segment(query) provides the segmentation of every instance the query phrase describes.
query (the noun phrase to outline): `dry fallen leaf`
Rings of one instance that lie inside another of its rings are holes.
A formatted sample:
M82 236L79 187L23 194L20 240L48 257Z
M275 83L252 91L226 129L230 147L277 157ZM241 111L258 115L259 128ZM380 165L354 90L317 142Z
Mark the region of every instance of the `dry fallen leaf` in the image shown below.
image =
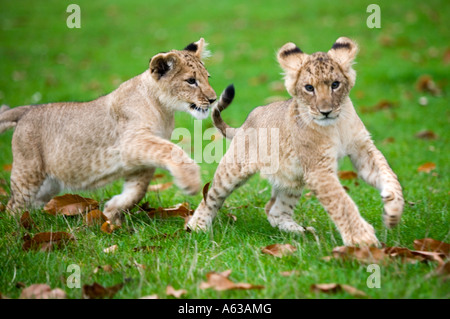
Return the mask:
M436 168L436 164L432 162L427 162L418 167L418 172L422 172L429 173Z
M106 265L102 266L97 266L93 271L94 274L98 273L98 271L102 270L108 273L110 273L114 270L113 269L111 265Z
M52 290L49 285L43 284L35 284L23 289L19 298L22 299L66 299L67 297L66 292L61 289L57 288Z
M343 291L355 297L362 298L367 297L367 295L363 292L351 286L343 284L331 283L325 283L323 284L314 284L310 286L311 291L316 293L320 292L332 294L337 293Z
M55 246L60 247L66 244L71 241L75 240L75 237L71 234L64 232L45 232L36 234L31 238L26 238L21 248L26 251L32 250L51 251Z
M183 295L187 293L187 291L183 289L177 290L175 290L170 284L166 289L166 295L176 297L174 298L179 298Z
M103 223L107 221L107 219L105 215L100 210L96 209L91 211L87 214L86 215L84 219L86 225L98 225Z
M103 252L108 253L115 253L117 251L118 247L118 245L113 245L107 248L103 249Z
M416 83L416 89L420 92L426 92L430 93L435 96L436 96L440 95L441 91L440 89L433 80L430 75L423 75L418 78L418 79Z
M334 259L354 260L365 263L380 263L388 261L390 259L399 259L403 262L412 263L430 261L437 261L439 265L443 264L446 257L445 253L436 251L425 251L413 250L403 247L386 247L382 248L372 247L357 247L341 246L333 249L333 256L329 256L322 258L327 261Z
M88 284L83 285L82 290L83 298L86 299L96 299L111 298L123 287L123 283L120 283L116 285L109 287L105 287L95 282L91 285L86 285Z
M152 180L164 178L166 175L162 173L158 173L158 174L153 175Z
M12 169L12 164L4 164L3 167L3 171L8 172L10 172Z
M339 171L338 173L338 177L343 180L352 180L357 178L358 177L357 173L356 173L352 171Z
M173 185L173 182L168 182L166 183L150 185L148 186L147 191L152 192L156 192L165 190L169 188Z
M55 197L47 203L44 207L44 211L52 215L62 214L68 216L76 215L88 212L96 209L99 207L99 203L93 199L85 198L75 194L67 194Z
M430 238L423 238L425 239L414 240L414 249L422 251L426 251L442 253L447 257L450 257L450 244L443 242Z
M233 220L235 223L237 220L237 216L235 216L235 215L231 213L227 213L226 216Z
M9 196L6 190L1 186L0 187L0 196Z
M162 218L175 217L180 217L185 218L192 215L194 211L189 208L189 203L185 202L184 203L180 203L174 206L175 207L163 208L162 207L156 208L148 208L147 213L148 211L148 216L151 218L158 217Z
M436 133L431 130L424 130L415 134L415 137L420 139L429 140L436 140L438 137Z
M27 211L25 211L22 215L20 219L20 225L24 228L28 230L33 229L31 228L36 227L36 225L32 219L29 212Z
M110 234L116 229L121 227L113 224L108 220L104 222L101 227L101 231L106 233Z
M284 256L289 255L296 251L298 249L290 244L272 244L262 248L262 253L271 255L280 258Z
M332 252L333 258L338 259L343 259L356 260L361 262L370 263L377 263L383 261L388 256L384 252L384 250L376 247L359 247L343 246L335 247Z
M214 272L210 272L206 274L207 282L202 282L199 287L201 289L206 289L211 288L220 291L239 289L245 290L254 289L263 289L264 286L248 284L249 283L234 283L228 278L232 270L228 270L221 273Z

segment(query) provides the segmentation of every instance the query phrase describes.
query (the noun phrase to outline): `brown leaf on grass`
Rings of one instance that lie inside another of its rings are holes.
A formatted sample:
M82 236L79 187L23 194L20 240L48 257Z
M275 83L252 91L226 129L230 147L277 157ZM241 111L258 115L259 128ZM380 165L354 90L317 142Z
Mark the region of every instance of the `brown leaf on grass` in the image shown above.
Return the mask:
M168 183L163 183L159 184L149 185L147 189L148 192L154 192L163 191L173 186L173 182L166 182Z
M415 137L420 139L429 140L436 140L438 137L436 133L431 130L422 130L424 131L419 131L419 132L415 134Z
M0 204L0 212L4 212L6 210L6 206L1 203Z
M237 216L235 216L235 215L231 213L227 213L226 216L233 220L235 223L237 220Z
M32 219L29 212L27 211L25 211L22 215L20 219L20 225L24 228L28 230L29 230L36 227L36 225Z
M422 172L429 173L436 168L436 164L432 162L428 162L419 166L417 170L418 172Z
M94 274L99 273L97 272L101 270L106 272L109 273L110 273L114 270L113 269L111 265L106 265L102 266L97 266L93 271Z
M385 138L382 142L384 145L393 143L395 142L395 138L393 137L389 137Z
M436 252L444 254L446 257L450 257L450 244L443 242L430 238L426 238L422 239L414 240L414 249L421 251L423 251Z
M62 214L68 216L76 215L88 212L96 209L99 207L99 203L94 200L89 198L85 198L75 194L66 194L64 195L55 197L47 203L44 207L44 211L52 215Z
M159 174L154 174L152 178L152 180L160 179L165 177L166 175L162 173L157 173Z
M162 218L175 217L180 217L185 218L192 215L194 211L189 208L189 203L185 202L184 203L180 203L174 206L175 207L163 208L162 207L156 208L149 208L147 211L150 218L158 217Z
M441 91L439 87L435 83L430 75L423 75L418 78L418 79L416 83L416 89L420 92L425 92L430 93L435 96L436 96L440 95Z
M67 299L67 295L63 290L59 288L51 289L49 285L43 284L35 284L23 289L19 298L22 299Z
M116 229L121 227L113 224L108 220L104 222L101 227L101 231L106 233L110 234Z
M381 263L386 262L390 259L399 259L403 262L412 263L430 261L437 261L439 265L443 264L443 259L445 258L445 254L441 252L436 252L412 250L404 247L386 247L382 248L372 247L359 247L341 246L333 249L332 256L329 256L322 258L327 261L333 259L354 260L365 263Z
M239 289L243 290L256 289L263 289L265 286L258 285L254 285L246 283L234 283L228 278L231 273L231 269L221 273L214 272L210 272L206 274L207 282L202 282L199 287L201 289L206 289L211 288L218 291L232 290Z
M69 242L75 240L75 237L71 234L64 232L44 232L36 234L31 238L26 238L21 248L26 251L33 250L47 251L51 251L55 247L59 248L65 245Z
M91 285L86 285L88 284L83 285L82 290L82 294L84 299L98 299L111 298L123 287L123 283L120 283L110 287L105 287L95 282Z
M321 292L330 294L334 294L343 291L355 297L362 298L364 298L368 296L363 292L349 285L333 283L325 283L323 284L314 284L309 287L311 291L316 293Z
M298 249L290 244L272 244L262 248L262 253L271 255L277 257L281 258L287 255L290 255Z
M170 285L166 287L166 295L176 297L174 298L179 298L183 295L187 293L188 292L184 289L176 290Z
M8 172L10 172L12 169L12 164L4 164L3 167L3 171Z
M338 173L338 177L343 180L352 180L357 178L359 176L353 171L339 171Z
M378 103L371 107L361 107L361 112L364 113L369 113L376 112L380 111L394 108L396 105L396 103L388 100L380 100Z
M0 187L0 196L9 196L6 190L1 186Z
M351 260L355 260L366 263L377 263L383 261L387 256L384 251L385 250L375 247L359 247L343 246L335 247L332 252L333 258L338 259Z
M99 210L97 209L91 211L87 214L86 215L84 219L85 223L85 224L90 226L93 225L97 225L102 224L107 221L107 217Z

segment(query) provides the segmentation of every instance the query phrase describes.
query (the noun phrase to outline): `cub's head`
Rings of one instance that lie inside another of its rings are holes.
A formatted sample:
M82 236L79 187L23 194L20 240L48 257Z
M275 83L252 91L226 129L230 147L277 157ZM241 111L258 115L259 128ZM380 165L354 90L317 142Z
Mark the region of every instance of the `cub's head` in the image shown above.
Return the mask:
M300 116L309 122L313 121L319 125L326 126L334 124L337 120L342 111L343 104L355 82L356 74L352 67L353 62L358 50L357 45L351 40L342 36L336 41L328 52L317 52L310 55L303 53L294 43L286 43L279 51L277 57L279 62L285 73L285 85L290 95L298 101Z
M158 92L155 92L162 104L175 110L187 111L193 115L196 119L205 119L208 115L209 109L216 100L217 97L215 92L210 85L208 80L209 74L203 64L202 59L209 55L209 51L205 50L206 44L202 37L199 41L190 44L182 51L175 50L165 53L158 54L151 59L149 67L151 76L158 85Z

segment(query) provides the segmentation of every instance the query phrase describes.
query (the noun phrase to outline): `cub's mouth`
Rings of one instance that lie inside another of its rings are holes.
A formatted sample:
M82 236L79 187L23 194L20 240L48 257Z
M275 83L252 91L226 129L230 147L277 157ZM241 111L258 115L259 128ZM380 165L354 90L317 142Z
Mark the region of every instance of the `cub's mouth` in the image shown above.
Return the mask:
M193 104L190 104L190 109L193 110L203 113L206 113L210 110L207 108L203 108L199 107L195 104L191 103Z
M189 113L197 119L202 120L207 118L209 114L209 109L207 106L206 108L200 107L193 103L192 102L189 106Z

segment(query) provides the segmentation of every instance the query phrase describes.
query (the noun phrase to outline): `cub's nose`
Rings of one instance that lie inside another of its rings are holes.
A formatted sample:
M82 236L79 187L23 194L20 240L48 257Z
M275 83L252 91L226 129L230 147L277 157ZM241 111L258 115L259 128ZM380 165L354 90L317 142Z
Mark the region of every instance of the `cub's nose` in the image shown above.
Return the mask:
M328 115L332 112L330 111L320 111L320 113L326 117L328 117Z
M208 99L209 103L211 104L215 102L216 100L216 98L212 99Z

